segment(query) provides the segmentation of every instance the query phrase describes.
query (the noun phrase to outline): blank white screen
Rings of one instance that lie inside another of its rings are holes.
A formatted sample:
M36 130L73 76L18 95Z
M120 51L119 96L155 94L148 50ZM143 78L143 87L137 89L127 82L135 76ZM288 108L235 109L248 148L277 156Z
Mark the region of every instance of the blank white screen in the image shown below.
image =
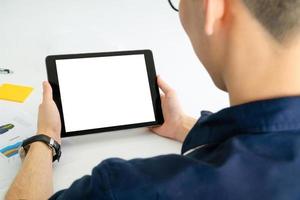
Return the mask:
M108 127L122 125L156 121L155 120L146 66L144 55L130 55L128 56L118 56L72 59L65 59L56 61L59 84L66 131L67 132Z

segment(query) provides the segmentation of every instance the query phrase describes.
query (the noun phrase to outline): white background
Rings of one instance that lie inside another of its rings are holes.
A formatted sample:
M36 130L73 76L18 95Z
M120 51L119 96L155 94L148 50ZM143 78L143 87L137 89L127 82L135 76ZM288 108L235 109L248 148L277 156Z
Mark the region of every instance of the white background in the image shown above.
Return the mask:
M41 82L46 79L45 56L53 54L81 53L137 49L153 49L157 71L177 92L185 111L189 114L198 117L201 109L216 111L228 105L227 95L216 89L195 55L178 19L178 14L171 9L166 0L157 1L151 0L55 0L48 1L42 0L0 0L0 66L10 68L16 72L11 76L0 76L0 83L8 82L33 86L35 89L27 101L23 104L0 101L0 107L13 108L29 112L32 116L31 121L35 123L42 92ZM54 165L54 187L55 191L68 186L76 179L85 174L90 174L92 168L102 160L111 157L119 157L127 159L139 157L146 157L170 153L180 153L181 144L155 135L144 129L138 129L69 138L63 140L62 149L63 153L60 163ZM0 189L0 200L6 190L8 186ZM0 159L0 167L5 164ZM6 173L3 169L0 173Z
M71 59L56 60L58 77L66 130L68 132L116 126L149 122L154 122L155 119L147 71L144 55L131 55L127 56L114 56L93 58Z

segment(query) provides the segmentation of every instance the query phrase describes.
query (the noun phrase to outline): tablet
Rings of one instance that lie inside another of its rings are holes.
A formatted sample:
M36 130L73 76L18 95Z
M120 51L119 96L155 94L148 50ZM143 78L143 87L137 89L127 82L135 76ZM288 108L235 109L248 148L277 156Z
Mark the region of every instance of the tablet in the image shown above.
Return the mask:
M152 52L149 50L96 53L61 55L53 55L46 58L47 73L49 82L53 89L53 98L56 103L60 113L62 126L62 137L74 136L109 131L158 125L163 123L163 118L160 98Z

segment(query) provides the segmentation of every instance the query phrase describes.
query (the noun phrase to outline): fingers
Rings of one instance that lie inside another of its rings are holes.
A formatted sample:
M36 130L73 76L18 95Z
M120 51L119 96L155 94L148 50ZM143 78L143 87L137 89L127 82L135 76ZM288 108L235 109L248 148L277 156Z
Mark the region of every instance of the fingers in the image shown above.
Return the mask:
M169 92L173 92L173 89L163 80L162 79L159 75L157 78L158 85L161 90L166 94L171 93Z
M52 89L50 85L47 81L44 81L43 84L43 102L47 101L51 101L53 100L52 93Z
M159 127L149 127L149 130L154 133L157 134L159 133L157 131Z

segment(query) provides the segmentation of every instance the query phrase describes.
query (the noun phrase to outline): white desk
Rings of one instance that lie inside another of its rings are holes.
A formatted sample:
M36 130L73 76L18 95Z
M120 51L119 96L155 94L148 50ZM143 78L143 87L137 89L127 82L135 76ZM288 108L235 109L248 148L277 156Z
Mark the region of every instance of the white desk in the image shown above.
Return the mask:
M50 54L108 51L138 49L153 49L157 70L165 80L177 90L183 106L186 111L197 118L201 109L216 111L228 105L226 94L215 89L210 79L194 54L188 39L181 27L178 14L170 8L167 1L139 0L115 0L111 1L97 0L53 0L49 1L33 0L22 1L14 0L0 0L0 67L7 67L16 72L10 76L0 76L0 84L6 82L32 86L36 89L27 101L23 104L0 101L0 108L16 108L31 114L30 122L35 123L37 111L41 96L41 82L46 79L44 58ZM157 136L144 129L135 129L116 132L63 139L63 153L61 162L55 165L54 182L56 191L68 186L76 179L85 174L89 174L92 168L102 160L111 157L120 157L126 159L138 157L146 157L170 153L180 153L181 144ZM8 185L0 189L0 199L4 194ZM6 173L3 168L2 173Z

